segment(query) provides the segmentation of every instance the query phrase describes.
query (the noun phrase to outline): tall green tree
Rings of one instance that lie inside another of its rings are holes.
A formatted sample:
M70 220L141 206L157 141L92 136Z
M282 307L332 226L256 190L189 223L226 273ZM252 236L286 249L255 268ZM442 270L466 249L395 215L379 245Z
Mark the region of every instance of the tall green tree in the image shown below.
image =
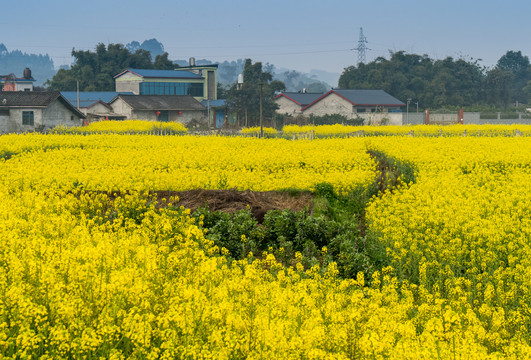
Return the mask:
M244 80L243 84L233 84L227 93L227 98L229 107L233 111L237 113L240 120L240 125L249 126L255 126L259 125L260 98L260 94L262 94L262 111L264 119L271 119L275 111L278 107L273 100L276 93L285 89L284 83L277 80L273 81L271 72L264 71L261 61L253 64L251 59L246 59L243 74Z
M75 91L78 80L81 91L114 91L115 87L114 80L114 76L128 68L151 69L172 69L176 67L168 58L168 54L164 53L156 57L155 62L152 62L150 51L139 49L132 53L121 44L110 44L106 46L101 43L96 46L95 51L72 50L72 55L76 60L70 69L61 69L56 74L47 84L51 90L71 91Z
M479 64L478 60L453 59L452 57L434 61L426 55L408 54L403 51L391 53L390 59L379 57L370 63L347 67L339 79L339 88L362 89L381 89L385 91L404 102L411 98L425 108L438 108L448 106L465 106L474 104L481 101L483 94L484 70Z
M528 83L531 79L531 70L529 58L521 53L521 51L507 51L497 62L496 68L503 71L509 72L513 75L511 84L509 85L510 89L510 95L511 97L510 102L526 102L529 98L525 89Z
M488 72L486 79L486 84L485 88L488 102L495 105L497 107L507 108L512 101L514 90L514 74L510 71L500 69L497 67Z

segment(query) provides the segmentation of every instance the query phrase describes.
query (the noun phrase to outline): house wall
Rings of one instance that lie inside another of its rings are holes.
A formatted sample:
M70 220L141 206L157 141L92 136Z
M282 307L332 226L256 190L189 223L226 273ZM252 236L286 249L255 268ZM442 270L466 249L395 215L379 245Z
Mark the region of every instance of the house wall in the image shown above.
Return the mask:
M373 113L374 107L366 107L362 106L358 108L348 101L334 93L332 93L316 103L302 112L304 116L309 116L313 114L315 116L321 116L333 114L339 114L344 116L348 119L360 118L364 119L364 124L369 125L378 125L384 123L392 125L402 125L402 120L403 116L401 112L390 112L390 110L399 110L399 107L384 107ZM364 109L364 112L358 112L358 109Z
M2 91L16 91L16 84L14 83L6 83L8 84L4 84L3 87Z
M312 114L315 116L322 116L332 114L339 114L344 116L348 119L356 118L356 112L352 104L348 101L333 93L320 100L310 107L303 111L303 116L308 116Z
M7 133L16 132L20 132L33 131L41 126L42 126L42 109L38 108L33 108L30 107L26 108L11 108L10 110L9 117L5 116L0 117L0 132ZM34 125L22 125L22 111L34 111Z
M139 93L139 85L141 81L142 83L143 78L129 72L128 72L115 79L115 86L116 92L132 92L136 95L140 94Z
M85 114L89 113L96 114L107 114L111 113L111 109L104 105L104 104L97 102L99 103L97 103L93 105L88 108L86 108L84 112Z
M41 125L43 130L52 128L59 125L68 127L77 126L81 126L81 118L76 114L71 111L60 101L57 99L50 103L47 108L43 109L42 113L41 122L37 124L37 120L35 117L35 128L38 129L37 125Z
M360 118L364 119L364 125L403 125L403 113L399 112L376 112L374 113L361 113L357 114Z
M111 104L112 110L113 113L122 115L126 117L128 119L133 119L132 114L132 109L123 99L119 98L118 98Z
M33 91L33 83L31 82L21 82L23 83L16 82L16 91Z
M289 114L287 115L300 114L301 112L301 106L283 96L281 96L275 100L275 102L279 107L276 111L277 113L282 114Z

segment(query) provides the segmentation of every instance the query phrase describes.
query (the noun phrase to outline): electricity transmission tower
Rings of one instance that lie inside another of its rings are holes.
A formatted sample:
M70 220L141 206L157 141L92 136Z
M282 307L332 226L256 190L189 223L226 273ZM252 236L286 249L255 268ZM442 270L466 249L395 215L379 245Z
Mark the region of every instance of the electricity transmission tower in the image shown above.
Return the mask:
M363 33L363 29L361 26L359 35L358 46L355 50L357 50L358 54L358 64L363 63L365 63L366 59L366 55L365 54L366 50L369 50L366 45L368 42L366 38Z

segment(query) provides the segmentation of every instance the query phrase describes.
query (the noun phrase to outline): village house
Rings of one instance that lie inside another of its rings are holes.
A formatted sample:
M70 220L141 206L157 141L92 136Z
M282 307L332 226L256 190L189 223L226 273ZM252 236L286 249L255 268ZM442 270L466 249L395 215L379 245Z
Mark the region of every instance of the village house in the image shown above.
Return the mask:
M36 80L32 76L30 68L25 68L23 72L23 77L21 78L17 77L13 74L5 75L0 75L0 82L3 86L2 91L33 91L33 84Z
M133 119L182 122L186 124L193 120L200 124L213 127L222 125L227 113L226 100L217 99L217 64L212 65L196 66L192 57L189 66L171 70L137 69L127 69L115 76L115 92L67 92L63 93L73 106L77 106L79 97L79 109L87 116L87 120L116 119Z
M207 108L198 101L193 96L187 95L129 95L119 94L109 103L114 113L123 115L128 119L134 119L158 121L167 121L178 122L186 124L192 121L203 123L207 123Z
M0 94L0 133L4 133L34 131L43 131L58 126L79 126L85 115L72 106L58 91L45 92L7 91L2 91Z
M296 93L287 93L278 95L275 100L279 106L278 113L291 115L300 114L304 116L321 116L335 114L339 114L344 116L348 119L355 119L359 118L363 119L365 124L379 124L384 122L389 124L402 125L402 116L401 109L405 104L382 90L350 89L334 89L324 94Z
M275 102L279 107L277 110L278 113L283 114L293 115L297 115L302 113L302 109L310 104L323 95L323 93L292 92L285 92L280 94L275 97Z
M114 113L112 107L108 104L120 93L114 92L80 92L71 91L67 92L61 92L61 95L67 99L70 103L86 116L86 121L109 120L121 120L125 119L125 115L118 114ZM123 95L132 95L132 92L122 93Z
M128 69L115 76L115 90L120 93L127 92L131 92L136 95L189 95L194 97L198 100L217 100L217 64L213 65L197 66L193 65L172 70L134 69Z

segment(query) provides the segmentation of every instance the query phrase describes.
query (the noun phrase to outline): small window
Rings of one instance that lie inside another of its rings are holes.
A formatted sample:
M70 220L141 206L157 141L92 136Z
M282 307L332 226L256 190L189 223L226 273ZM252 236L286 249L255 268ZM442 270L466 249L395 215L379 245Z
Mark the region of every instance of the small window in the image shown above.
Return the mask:
M71 114L70 120L74 121L72 120L74 120L74 116L72 115Z
M1 109L0 112L0 116L9 116L9 109Z
M363 113L367 111L366 110L365 108L357 108L357 112L359 113Z
M28 125L33 126L34 124L34 112L32 111L23 111L22 114L22 124L24 125Z

